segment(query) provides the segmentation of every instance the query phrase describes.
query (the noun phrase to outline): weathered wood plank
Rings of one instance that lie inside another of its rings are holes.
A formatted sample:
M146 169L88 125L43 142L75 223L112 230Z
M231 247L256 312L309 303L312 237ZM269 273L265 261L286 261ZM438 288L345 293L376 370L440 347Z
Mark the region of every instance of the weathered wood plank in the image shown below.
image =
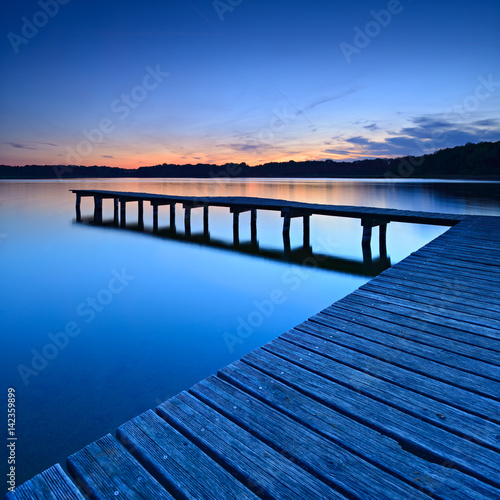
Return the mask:
M439 300L416 301L411 298L394 294L383 293L378 287L361 287L350 296L353 298L366 298L369 304L373 304L373 301L379 301L389 305L405 308L411 310L416 310L420 313L428 313L434 316L443 316L451 320L457 321L463 325L476 325L485 329L486 333L481 330L475 330L474 333L481 331L482 335L492 336L495 338L500 338L500 322L497 317L493 318L478 314L472 308L473 312L468 311L466 307L459 308L455 307L450 307L445 301Z
M294 364L261 349L249 354L243 358L245 362L283 382L308 396L317 400L386 435L390 436L407 448L412 448L435 462L444 463L484 482L500 487L500 478L498 464L498 454L475 443L460 437L439 427L427 423L406 413L360 393L355 389L363 387L363 373L356 379L351 380L350 388L311 371L305 367L306 364L297 357ZM312 362L307 354L302 360L307 359L307 363ZM324 364L320 370L329 368Z
M417 271L424 271L426 275L436 276L436 279L453 276L457 279L461 279L464 283L469 282L471 286L479 286L484 289L488 289L498 293L497 281L489 273L475 272L471 270L464 269L456 266L451 266L438 259L434 261L428 261L413 259L410 257L396 264L401 269L405 269Z
M460 340L473 346L477 346L500 352L500 340L496 335L495 330L490 329L469 323L465 324L455 320L449 319L443 316L427 313L420 313L415 310L407 310L403 307L392 305L390 306L380 301L372 301L368 304L366 300L361 300L357 297L351 295L335 303L334 308L343 308L350 311L369 315L383 319L391 323L399 324L402 326L408 326L442 336ZM324 311L328 313L329 307Z
M496 275L500 274L498 268L498 260L488 252L484 251L480 254L472 255L472 251L462 252L453 251L453 245L449 245L438 250L424 247L413 254L415 256L422 257L425 259L439 259L439 264L443 263L448 265L457 266L464 269L471 269L476 272L489 273Z
M259 400L297 421L303 425L360 455L370 462L431 494L443 499L461 499L468 500L472 498L495 498L498 490L456 470L448 467L443 463L433 463L403 448L397 441L346 415L309 397L274 378L241 361L238 361L219 371L218 376L241 390L252 398ZM494 429L489 436L494 436L497 429Z
M77 483L91 499L112 499L121 498L170 500L174 498L129 454L121 444L109 434L67 458L68 470L75 479Z
M409 333L407 329L399 335L382 330L368 327L338 318L320 313L294 328L300 330L304 327L309 329L312 333L348 343L357 343L357 339L363 339L379 345L390 347L398 351L415 355L435 362L439 364L448 366L494 380L500 380L500 367L474 358L453 352L450 348L448 340L434 337L430 338L424 334L417 331ZM457 345L464 347L461 343Z
M401 279L380 275L376 278L359 288L364 289L373 290L377 289L381 293L394 294L399 297L405 297L417 302L424 301L427 303L431 300L443 302L451 307L458 307L464 311L492 318L499 318L498 310L500 305L500 298L490 297L486 300L480 302L479 298L484 296L473 294L463 291L459 291L449 287L436 287L429 283L421 283L414 281Z
M418 418L429 418L436 424L446 426L450 423L450 430L462 432L461 426L467 427L466 413L500 424L500 403L458 388L452 385L433 380L359 353L353 354L348 350L327 341L322 341L316 338L311 339L306 335L297 334L293 337L293 332L289 332L286 337L288 341L283 336L265 345L262 349L305 367L328 378L337 383L353 386L367 396L416 415ZM451 419L441 423L440 411L444 411L443 405L435 405L431 399L462 411L462 418L455 427ZM427 411L423 413L415 401L421 401L421 408L440 407L428 417ZM442 392L447 390L453 397ZM427 399L420 398L416 395L420 395Z
M387 278L389 280L395 280L408 281L412 283L427 284L429 289L435 289L441 293L443 289L448 291L448 295L452 296L469 297L474 301L487 303L491 307L500 302L500 292L489 287L485 288L481 288L480 283L467 283L455 276L451 275L446 276L442 274L438 277L429 273L424 273L423 268L412 270L406 270L400 263L383 272L377 279Z
M191 388L190 392L256 437L278 451L303 468L310 471L331 486L359 498L394 498L408 496L412 498L428 498L428 495L421 492L413 486L403 482L333 442L310 430L266 405L241 393L215 377L211 377Z
M177 497L188 498L198 498L219 500L222 498L257 499L258 497L231 475L222 467L152 411L150 410L122 425L117 432L118 438L129 450L133 455L170 493Z
M28 481L16 487L13 492L8 492L4 499L8 500L84 500L84 497L70 479L64 472L58 463Z
M346 497L318 479L269 446L254 437L246 431L189 394L183 392L159 406L156 412L163 418L194 442L206 453L220 463L244 484L261 497L288 500L302 500L306 498L321 498L342 499Z
M350 309L339 308L336 304L322 311L319 315L333 318L334 321L340 320L345 321L355 326L359 325L381 331L429 345L434 345L438 348L478 360L493 364L495 366L500 366L499 356L497 352L461 341L461 332L456 332L450 329L441 328L438 336L431 324L415 321L411 318L402 318L395 315L387 317L383 312L375 310L357 311L354 306ZM463 335L468 341L470 336Z
M450 366L441 362L420 355L417 349L410 353L406 352L400 348L397 340L388 345L352 335L346 335L347 332L331 331L323 326L310 322L305 322L279 337L286 340L298 330L319 336L344 348L370 356L404 369L409 370L426 377L436 380L497 400L500 396L500 392L498 379L500 372L499 367L480 365L484 374L476 374L469 371L463 359L461 367ZM313 344L315 340L303 337Z

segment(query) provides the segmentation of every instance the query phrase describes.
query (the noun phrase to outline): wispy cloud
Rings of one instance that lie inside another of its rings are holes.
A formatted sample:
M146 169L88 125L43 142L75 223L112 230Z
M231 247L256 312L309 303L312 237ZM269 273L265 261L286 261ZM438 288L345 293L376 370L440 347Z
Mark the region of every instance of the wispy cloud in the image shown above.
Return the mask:
M270 150L276 149L275 147L269 144L261 143L252 143L254 144L246 143L235 143L231 144L222 144L218 145L218 147L231 150L233 151L260 154L262 154Z
M12 142L8 142L7 144L12 147L18 149L36 150L36 148L29 147L24 144Z
M35 151L40 150L44 150L47 148L35 146L37 145L55 147L57 147L57 145L52 143L45 142L33 141L28 145L24 143L14 142L6 142L7 145L13 148L18 149L31 150Z

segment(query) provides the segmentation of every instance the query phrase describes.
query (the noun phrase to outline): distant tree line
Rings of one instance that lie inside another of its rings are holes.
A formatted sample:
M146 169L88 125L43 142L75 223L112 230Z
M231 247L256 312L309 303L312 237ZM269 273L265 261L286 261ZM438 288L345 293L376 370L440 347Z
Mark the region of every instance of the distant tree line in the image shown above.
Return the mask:
M140 178L219 178L258 177L262 178L279 177L310 178L465 178L500 179L500 141L496 142L483 142L439 150L434 153L418 157L410 156L393 159L373 159L344 162L330 160L294 162L273 162L251 167L244 163L228 163L224 165L198 164L177 165L165 164L134 169L123 169L104 166L28 165L22 167L0 166L0 179L107 178L119 177Z

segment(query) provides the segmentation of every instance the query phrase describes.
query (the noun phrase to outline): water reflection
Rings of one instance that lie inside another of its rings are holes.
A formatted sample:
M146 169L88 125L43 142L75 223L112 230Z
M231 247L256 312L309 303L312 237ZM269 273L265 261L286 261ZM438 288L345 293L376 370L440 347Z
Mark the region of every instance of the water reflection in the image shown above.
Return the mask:
M87 217L80 220L75 220L74 224L81 224L95 227L140 233L152 237L225 250L256 257L326 270L361 276L375 276L391 266L391 261L387 254L385 232L381 234L379 245L380 256L373 259L370 241L362 241L363 259L361 260L336 257L322 253L314 252L308 238L304 238L304 243L301 247L292 249L289 238L285 241L283 250L260 247L255 228L251 233L252 237L250 242L241 242L237 228L233 232L233 241L213 238L210 233L208 222L205 218L203 232L193 233L190 224L187 222L183 232L179 232L175 223L175 218L171 227L149 230L144 228L144 223L123 225L117 224L116 219L105 220L101 223L94 223L93 217Z

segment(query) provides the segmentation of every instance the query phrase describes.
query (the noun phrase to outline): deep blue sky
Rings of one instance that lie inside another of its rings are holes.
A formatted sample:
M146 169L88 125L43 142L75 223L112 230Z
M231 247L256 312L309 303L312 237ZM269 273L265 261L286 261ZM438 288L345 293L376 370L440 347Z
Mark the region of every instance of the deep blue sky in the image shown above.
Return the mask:
M15 165L31 163L101 165L132 167L166 162L181 163L244 161L252 165L271 160L339 159L416 154L482 140L500 140L500 4L499 0L469 1L384 0L324 1L203 0L98 2L93 0L48 0L54 17L44 16L41 2L8 0L2 3L0 55L3 75L0 98L0 163ZM40 24L35 35L26 28L26 20ZM384 14L376 20L372 12L391 11L390 18Z

